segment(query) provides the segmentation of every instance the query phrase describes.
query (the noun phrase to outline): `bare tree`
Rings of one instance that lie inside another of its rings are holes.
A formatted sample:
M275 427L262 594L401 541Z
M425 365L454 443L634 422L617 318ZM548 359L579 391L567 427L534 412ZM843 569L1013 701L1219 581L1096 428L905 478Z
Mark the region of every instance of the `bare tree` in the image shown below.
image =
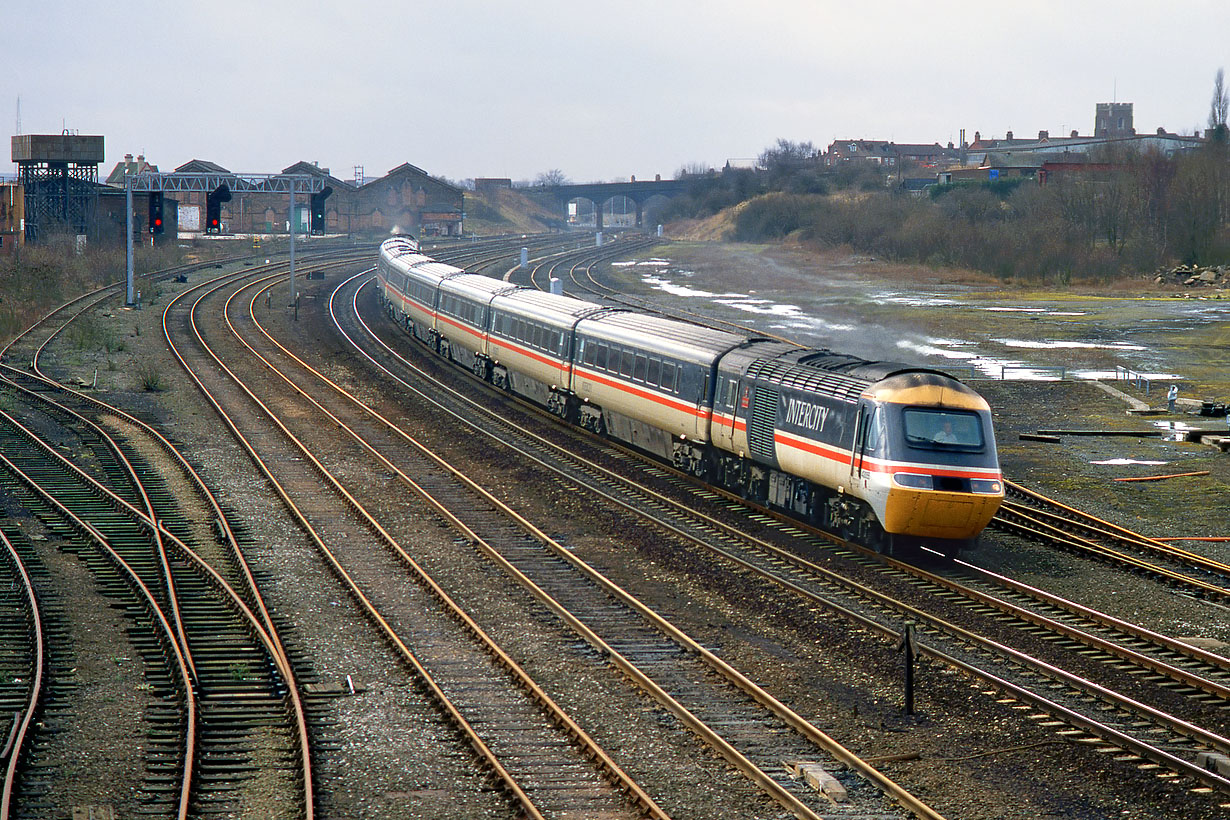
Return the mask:
M1216 73L1214 87L1210 108L1208 123L1210 129L1216 136L1220 131L1223 135L1227 128L1227 118L1230 113L1230 94L1225 85L1224 68L1219 68Z
M571 182L561 169L552 169L539 173L536 177L533 184L538 187L544 187L566 185Z
M697 161L682 164L675 174L675 179L679 180L688 177L694 177L703 176L710 172L711 167L708 164Z
M797 167L803 163L816 158L817 152L813 144L809 141L796 143L779 137L775 146L765 149L758 158L759 166L774 172L786 168Z

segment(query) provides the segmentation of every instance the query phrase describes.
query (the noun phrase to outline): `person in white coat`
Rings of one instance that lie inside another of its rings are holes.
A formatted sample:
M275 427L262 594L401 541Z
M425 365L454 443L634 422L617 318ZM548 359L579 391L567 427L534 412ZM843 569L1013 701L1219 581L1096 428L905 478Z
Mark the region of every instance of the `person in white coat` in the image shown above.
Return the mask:
M1167 395L1167 400L1168 412L1172 414L1175 413L1176 403L1179 391L1177 385L1172 384L1169 389Z

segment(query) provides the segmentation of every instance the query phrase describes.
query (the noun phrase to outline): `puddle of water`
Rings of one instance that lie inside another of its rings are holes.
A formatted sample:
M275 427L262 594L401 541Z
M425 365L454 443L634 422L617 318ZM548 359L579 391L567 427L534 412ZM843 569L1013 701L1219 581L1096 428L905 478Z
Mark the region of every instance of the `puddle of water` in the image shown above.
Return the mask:
M992 312L1014 312L1045 315L1056 316L1084 316L1089 314L1082 311L1061 311L1040 307L1019 307L991 306L980 309Z
M615 262L611 263L611 267L625 268L630 267L657 267L655 268L667 267L671 264L669 260L656 258L647 260Z
M743 299L745 295L740 293L728 293L720 294L683 285L676 284L670 280L651 275L642 276L642 281L654 289L677 296L690 297L697 297L715 299L721 298L730 299Z
M1142 351L1148 349L1143 346L1125 342L1093 343L1076 341L1050 340L1037 341L1008 339L994 339L994 341L1009 347L1029 349L1091 349L1125 351L1129 352Z
M916 361L948 362L956 375L968 369L975 375L1018 381L1056 381L1062 377L1114 381L1115 370L1091 369L1065 369L1066 360L1053 358L1071 350L1076 358L1070 363L1079 364L1080 351L1104 351L1129 357L1154 350L1147 346L1124 341L1027 340L1012 338L969 340L954 338L894 339L880 335L879 342L904 352L895 354L889 349L866 350L862 355ZM843 350L852 333L866 334L866 327L839 321L829 321L812 314L829 312L802 298L797 304L778 301L758 295L755 289L744 292L718 292L695 286L707 281L695 271L676 267L670 259L656 258L616 264L620 267L635 269L645 286L676 298L707 300L727 311L733 310L756 317L746 322L793 336L799 341ZM1058 305L981 305L942 295L899 290L884 290L867 295L870 301L908 308L957 307L1026 316L1082 317L1092 315L1082 310L1060 310ZM1035 361L986 354L988 345L1022 351L1022 355ZM1145 378L1158 382L1183 378L1179 373L1140 373ZM1036 357L1023 351L1038 351Z
M1182 421L1153 421L1151 425L1165 432L1161 439L1164 441L1182 441L1186 440L1186 432L1203 429L1199 427L1191 425Z
M907 294L889 291L871 294L870 300L876 302L884 302L909 306L918 306L957 305L962 304L957 300L944 297Z
M1102 370L1069 370L1069 375L1075 378L1094 380L1116 381L1122 378L1122 372ZM1142 372L1137 375L1152 381L1166 381L1182 379L1180 375L1172 373L1156 372ZM1164 386L1156 385L1153 390L1164 390Z
M791 318L807 318L798 306L787 304L776 304L763 300L734 300L719 298L714 302L720 304L750 313Z

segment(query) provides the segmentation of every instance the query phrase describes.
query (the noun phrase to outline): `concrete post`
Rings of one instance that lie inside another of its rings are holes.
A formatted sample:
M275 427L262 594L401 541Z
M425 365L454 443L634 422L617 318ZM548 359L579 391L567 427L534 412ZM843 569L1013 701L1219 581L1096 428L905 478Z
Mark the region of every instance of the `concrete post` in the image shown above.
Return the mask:
M126 304L131 306L134 302L134 274L133 221L133 202L131 177L126 174L125 179L126 207Z

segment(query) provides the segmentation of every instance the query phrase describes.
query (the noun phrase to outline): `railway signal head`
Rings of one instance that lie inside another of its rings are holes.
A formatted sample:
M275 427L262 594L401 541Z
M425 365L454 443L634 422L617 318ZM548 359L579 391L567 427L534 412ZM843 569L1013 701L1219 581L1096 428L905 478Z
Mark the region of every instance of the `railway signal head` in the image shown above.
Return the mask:
M155 235L164 233L164 214L163 193L159 191L149 193L149 215L148 224L150 233Z
M333 193L331 187L325 187L320 192L311 194L310 211L310 234L323 236L325 232L325 199Z
M221 214L221 204L231 200L231 194L228 186L223 184L213 191L208 193L206 199L206 233L221 233L221 228L220 218Z

